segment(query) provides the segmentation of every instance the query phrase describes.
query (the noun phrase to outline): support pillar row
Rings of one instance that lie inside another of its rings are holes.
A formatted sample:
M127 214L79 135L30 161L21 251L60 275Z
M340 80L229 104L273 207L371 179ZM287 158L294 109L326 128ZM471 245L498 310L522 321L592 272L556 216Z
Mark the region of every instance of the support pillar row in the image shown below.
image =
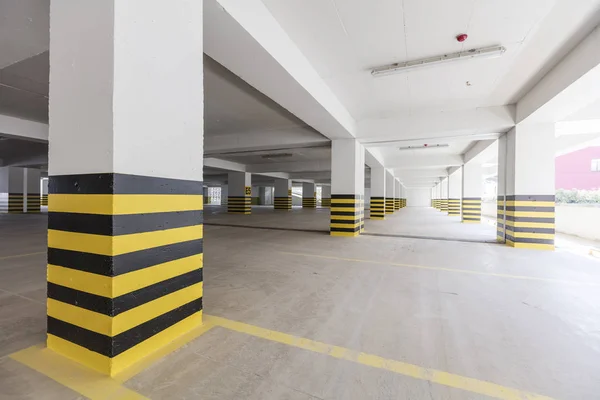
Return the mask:
M326 208L330 208L331 206L331 186L324 185L321 187L322 192L321 197L321 207Z
M316 185L313 183L303 183L302 188L302 208L316 208L317 204L316 194Z

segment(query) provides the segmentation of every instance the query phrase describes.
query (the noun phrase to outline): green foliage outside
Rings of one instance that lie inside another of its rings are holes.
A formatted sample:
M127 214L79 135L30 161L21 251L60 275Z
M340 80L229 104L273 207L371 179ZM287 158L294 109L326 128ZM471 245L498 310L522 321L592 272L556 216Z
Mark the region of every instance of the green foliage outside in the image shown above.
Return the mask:
M577 190L575 189L571 190L557 189L555 201L558 204L600 204L600 190Z

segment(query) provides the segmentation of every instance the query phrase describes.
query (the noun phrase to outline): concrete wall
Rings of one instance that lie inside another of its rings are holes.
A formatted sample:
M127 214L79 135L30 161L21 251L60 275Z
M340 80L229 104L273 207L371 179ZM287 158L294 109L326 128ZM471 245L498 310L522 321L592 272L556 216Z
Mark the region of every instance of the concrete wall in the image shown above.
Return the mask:
M409 188L406 195L407 201L407 207L429 207L431 204L431 188Z
M560 205L556 207L556 229L558 232L565 233L593 240L600 240L600 206L578 205Z
M587 205L573 204L571 205L557 205L555 211L556 220L555 221L557 232L581 237L587 239L600 241L600 205ZM482 214L492 218L496 218L496 202L482 203Z

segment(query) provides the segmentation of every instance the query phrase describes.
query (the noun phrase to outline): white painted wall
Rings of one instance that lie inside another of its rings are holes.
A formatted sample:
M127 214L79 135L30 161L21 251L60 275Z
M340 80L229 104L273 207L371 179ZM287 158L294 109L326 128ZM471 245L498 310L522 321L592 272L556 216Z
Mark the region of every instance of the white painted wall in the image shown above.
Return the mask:
M407 207L429 207L431 204L431 192L429 188L407 188Z
M590 240L600 240L600 206L586 205L574 205L557 205L555 208L555 214L556 218L555 223L557 232L578 236ZM482 203L482 215L493 218L496 218L496 208L497 206L495 202L489 203Z

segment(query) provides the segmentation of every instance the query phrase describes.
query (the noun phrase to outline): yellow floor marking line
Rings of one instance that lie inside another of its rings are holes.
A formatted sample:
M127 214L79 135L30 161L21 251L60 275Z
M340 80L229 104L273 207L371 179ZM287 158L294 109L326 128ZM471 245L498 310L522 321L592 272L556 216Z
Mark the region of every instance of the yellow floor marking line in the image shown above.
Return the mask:
M10 355L11 358L21 363L50 378L68 388L92 400L143 400L147 398L123 386L116 381L106 376L85 367L77 363L59 355L48 349L43 345L36 345Z
M335 260L364 263L376 264L390 266L395 266L419 269L460 273L478 275L491 276L503 278L540 281L567 284L590 286L600 287L600 283L577 281L571 281L558 279L528 276L515 275L463 269L415 265L411 264L397 263L381 261L347 258L301 253L286 252L280 251L281 254L329 259Z
M204 321L203 325L181 336L133 365L115 377L111 378L77 363L50 350L43 344L36 345L12 354L9 357L52 379L62 385L92 400L149 400L137 392L122 386L124 382L132 378L159 360L207 332L216 325Z
M508 400L551 400L553 398L499 385L489 382L466 377L438 370L418 366L369 354L300 337L218 317L205 315L206 321L210 323L227 329L314 352L372 367L414 378L499 399Z
M0 260L5 260L7 259L20 258L35 255L46 254L46 251L42 252L39 252L23 254L14 255L10 256L0 257Z

